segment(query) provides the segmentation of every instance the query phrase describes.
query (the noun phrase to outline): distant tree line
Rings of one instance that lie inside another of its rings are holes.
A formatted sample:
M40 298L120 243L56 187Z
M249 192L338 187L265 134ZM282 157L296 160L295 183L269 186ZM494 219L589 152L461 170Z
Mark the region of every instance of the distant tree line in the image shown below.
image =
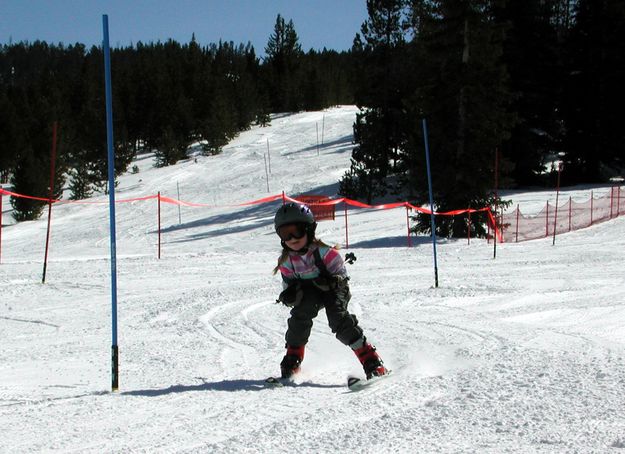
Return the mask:
M171 41L136 45L112 50L115 127L116 173L123 172L140 149L155 152L158 165L170 165L185 157L190 144L202 142L204 153L217 153L235 135L255 123L263 125L269 121L269 113L319 109L338 104L356 103L361 109L354 124L354 143L351 166L339 183L341 194L367 201L394 194L420 205L428 200L421 119L428 121L436 209L440 211L493 204L496 152L500 187L553 184L555 160L564 162L563 184L601 182L624 171L622 146L625 142L621 105L625 97L625 3L620 0L366 0L368 16L349 51L302 51L293 22L278 16L261 60L252 46L221 42L201 47L193 37L186 45ZM0 46L0 173L10 176L17 191L47 197L51 122L59 120L60 134L57 192L67 178L74 198L81 198L106 185L106 157L102 50L96 47L52 45L36 42ZM465 236L468 226L465 219L438 218L437 234ZM13 200L15 209L24 219L38 216L36 202ZM429 229L429 220L422 216L417 219L420 230ZM479 221L470 225L476 235L482 233Z
M369 200L387 194L400 194L420 205L428 200L423 137L421 119L427 118L436 209L440 211L492 205L496 151L499 155L499 184L503 187L554 184L553 161L564 162L563 184L600 182L624 172L625 127L621 106L625 98L625 3L619 0L367 0L368 17L355 40L351 55L358 66L355 90L356 102L362 108L354 126L355 145L350 168L341 181L342 194ZM465 236L468 226L466 218L437 217L437 234ZM430 231L429 216L417 216L417 230ZM470 224L475 234L483 233L480 221Z
M255 123L266 125L270 120L270 112L316 110L339 104L352 104L354 100L348 52L302 50L293 23L278 16L263 59L257 56L253 46L226 42L201 46L193 36L189 43L181 44L172 40L111 49L112 70L116 176L126 171L139 150L155 152L157 166L171 165L186 157L190 145L200 143L205 154L216 154L235 136ZM59 196L65 184L71 191L71 199L87 198L94 190L107 190L107 165L103 55L101 47L86 48L83 44L64 46L37 41L0 46L0 178L9 178L16 192L46 198L48 194L52 124L58 120L59 132L55 196ZM11 198L17 220L35 219L39 216L45 203L21 198Z

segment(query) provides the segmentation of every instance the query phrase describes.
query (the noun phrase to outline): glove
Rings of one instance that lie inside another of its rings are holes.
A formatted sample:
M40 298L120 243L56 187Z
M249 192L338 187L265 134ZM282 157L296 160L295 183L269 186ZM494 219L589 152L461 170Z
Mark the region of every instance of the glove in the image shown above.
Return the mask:
M332 293L335 297L334 299L336 303L343 307L347 307L347 305L351 299L351 294L348 282L349 276L335 275L329 278L319 277L313 280L313 284L322 291Z
M299 282L292 284L280 293L279 298L275 301L281 303L288 307L294 307L300 304L303 298L303 291Z
M335 275L329 278L323 277L318 277L313 280L313 285L325 292L331 291L335 291L348 286L349 276Z
M341 305L342 307L347 308L348 303L351 299L351 295L350 288L348 282L350 277L337 276L337 280L336 283L336 287L334 291L336 298L337 303Z

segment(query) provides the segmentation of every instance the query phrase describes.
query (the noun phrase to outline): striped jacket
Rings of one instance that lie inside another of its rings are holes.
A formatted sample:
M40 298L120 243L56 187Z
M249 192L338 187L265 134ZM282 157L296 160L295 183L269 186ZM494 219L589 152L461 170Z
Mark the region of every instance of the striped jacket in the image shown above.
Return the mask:
M304 280L315 279L320 275L320 271L315 264L314 250L318 248L323 262L330 274L346 276L347 274L344 262L338 251L334 248L315 244L311 244L306 253L302 255L291 250L287 258L279 267L283 280L287 285L295 280L301 279Z

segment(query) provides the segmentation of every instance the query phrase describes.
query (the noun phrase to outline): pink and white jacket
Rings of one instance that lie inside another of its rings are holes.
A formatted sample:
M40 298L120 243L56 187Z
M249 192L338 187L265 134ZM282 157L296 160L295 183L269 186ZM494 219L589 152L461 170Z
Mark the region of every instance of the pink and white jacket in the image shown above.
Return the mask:
M338 275L347 276L344 262L338 251L334 248L315 244L311 244L304 255L294 251L290 251L288 257L279 267L284 282L287 284L295 280L307 280L319 277L320 272L315 263L314 251L318 248L320 253L321 258L329 273L333 275Z

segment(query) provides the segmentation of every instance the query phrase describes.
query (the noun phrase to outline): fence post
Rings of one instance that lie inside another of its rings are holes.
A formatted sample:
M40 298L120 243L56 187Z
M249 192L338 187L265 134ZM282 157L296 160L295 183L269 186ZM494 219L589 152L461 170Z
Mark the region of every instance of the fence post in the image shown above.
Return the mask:
M546 205L546 230L545 237L548 237L549 233L548 234L549 218L548 220L549 214L549 204L547 200Z
M519 224L520 211L519 204L517 204L516 223L515 242L519 243L518 242Z
M572 229L572 198L570 195L569 200L569 227L568 231L570 232Z
M504 231L503 227L504 221L504 210L503 206L500 207L499 222L499 227L500 236L499 234L500 241L498 242L503 243L504 243Z
M619 185L617 195L617 217L620 216L620 191L621 187Z
M611 189L610 200L610 219L612 219L613 215L613 209L614 191L614 185Z
M593 191L591 191L590 204L590 223L591 227L593 223L593 206L594 198Z
M42 284L44 284L46 280L47 263L48 259L49 245L51 224L53 196L54 194L55 169L57 133L57 124L56 120L53 124L51 156L50 171L50 180L48 204L47 235L46 236L45 250L42 279Z
M558 211L559 197L560 181L560 177L562 168L562 164L560 163L558 167L557 186L556 200L555 204L554 223L553 240L552 245L555 245L555 241L557 232L557 219Z

